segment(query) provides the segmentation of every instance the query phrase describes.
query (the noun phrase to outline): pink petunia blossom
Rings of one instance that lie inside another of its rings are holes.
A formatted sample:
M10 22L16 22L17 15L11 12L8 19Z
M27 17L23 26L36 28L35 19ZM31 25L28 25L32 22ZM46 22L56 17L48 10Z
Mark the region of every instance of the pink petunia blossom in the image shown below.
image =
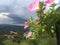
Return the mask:
M27 19L24 23L24 28L25 30L28 26L28 22Z
M30 12L34 10L38 7L39 1L40 0L34 0L34 2L30 3L28 7L28 11L30 11Z
M39 25L37 24L41 23L37 20L36 19L35 25Z
M32 33L33 32L29 31L26 37L27 40L32 34Z
M56 0L45 0L44 3L47 4L51 4Z

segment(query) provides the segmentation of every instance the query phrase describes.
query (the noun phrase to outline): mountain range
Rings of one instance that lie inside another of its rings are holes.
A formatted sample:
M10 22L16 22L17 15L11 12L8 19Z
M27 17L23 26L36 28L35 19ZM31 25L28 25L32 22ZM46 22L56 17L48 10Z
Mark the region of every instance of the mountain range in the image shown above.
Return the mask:
M14 25L2 24L0 24L0 31L7 30L11 30L13 31L16 30L14 31L19 30L24 30L24 26Z

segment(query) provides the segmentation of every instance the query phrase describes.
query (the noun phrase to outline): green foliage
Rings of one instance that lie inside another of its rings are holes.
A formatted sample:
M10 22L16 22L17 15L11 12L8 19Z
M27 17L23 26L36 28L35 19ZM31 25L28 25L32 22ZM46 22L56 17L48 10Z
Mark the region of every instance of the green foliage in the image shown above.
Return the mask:
M43 35L41 34L45 35L46 34L48 36L53 37L57 36L54 34L56 34L55 29L56 31L55 26L56 22L60 19L60 12L59 14L60 10L60 9L57 9L53 8L57 5L56 4L52 4L49 6L49 10L46 12L43 11L46 9L46 5L42 2L40 2L39 5L39 9L37 10L36 15L38 18L38 19L34 19L32 18L34 17L30 17L28 20L28 29L30 29L33 33L29 39L32 40L41 39L39 38ZM39 22L37 25L36 22L38 20ZM59 11L58 12L58 10L59 10Z
M18 43L14 42L11 41L13 40L5 40L3 41L4 45L20 45Z
M20 43L21 39L18 37L14 37L12 40L13 42Z

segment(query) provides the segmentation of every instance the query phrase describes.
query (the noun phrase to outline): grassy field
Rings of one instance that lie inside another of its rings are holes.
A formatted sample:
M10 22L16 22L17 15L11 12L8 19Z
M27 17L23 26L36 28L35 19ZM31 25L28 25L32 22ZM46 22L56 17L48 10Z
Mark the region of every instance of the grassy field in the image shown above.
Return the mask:
M34 44L33 40L31 43L29 40L23 40L19 43L14 42L13 43L11 39L6 39L8 40L4 40L3 43L5 45L35 45L37 44ZM37 45L58 45L56 43L56 38L40 38L40 40Z

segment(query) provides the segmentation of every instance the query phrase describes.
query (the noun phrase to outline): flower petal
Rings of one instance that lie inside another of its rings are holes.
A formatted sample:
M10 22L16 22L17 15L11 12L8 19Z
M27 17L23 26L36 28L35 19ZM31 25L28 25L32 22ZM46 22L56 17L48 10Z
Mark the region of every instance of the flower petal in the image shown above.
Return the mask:
M51 4L56 0L45 0L44 3L47 4Z
M32 33L33 32L29 31L26 37L26 39L30 37L32 34Z
M24 28L25 30L28 26L28 21L25 21L24 24Z
M31 11L35 10L38 6L39 2L39 0L35 0L34 2L30 3L28 7L28 11Z

